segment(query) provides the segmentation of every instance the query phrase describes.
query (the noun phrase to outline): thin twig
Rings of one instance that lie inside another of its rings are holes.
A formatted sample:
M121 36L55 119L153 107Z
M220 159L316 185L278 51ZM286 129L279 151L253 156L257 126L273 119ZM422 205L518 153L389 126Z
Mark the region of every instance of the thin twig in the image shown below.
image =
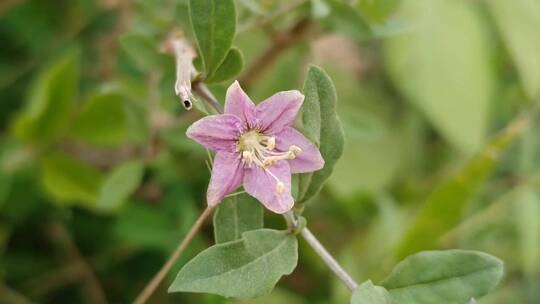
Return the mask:
M32 302L24 296L18 292L3 284L0 284L0 303L22 304L31 304Z
M58 270L44 275L35 277L31 279L22 286L24 286L23 290L32 297L39 297L47 294L57 289L81 280L84 279L85 273L84 274L85 269L80 263L74 262Z
M341 281L343 281L347 288L352 291L356 289L358 285L355 281L341 266L325 248L312 233L307 227L306 227L301 230L301 234L306 241L320 257Z
M253 62L244 72L240 77L239 80L245 90L248 90L252 83L262 76L265 71L272 65L283 52L292 46L301 39L303 38L310 28L312 23L308 18L303 18L296 23L291 29L284 33L278 34L273 41L273 43L262 53L260 57Z
M300 233L306 241L325 263L334 273L347 287L350 291L354 291L358 286L356 282L343 268L335 259L326 249L307 227L301 227ZM283 215L287 223L292 230L296 230L298 228L299 222L293 213L294 212L288 212Z
M205 221L209 218L212 213L214 209L213 207L207 207L204 211L199 217L191 228L189 232L179 244L173 253L159 271L136 298L133 304L142 304L147 302L150 297L154 292L163 280L167 274L184 251L190 243L201 228Z
M257 18L256 21L244 24L238 29L237 33L241 33L246 31L256 26L264 26L269 24L273 20L299 7L308 2L307 0L298 0L296 1L292 1L286 6L285 6L264 18Z
M73 262L78 264L84 275L84 281L83 288L87 296L90 303L107 303L103 289L98 279L90 266L83 256L70 236L65 226L60 223L55 223L51 225L51 230L52 236L56 242L66 250L69 256L73 261Z

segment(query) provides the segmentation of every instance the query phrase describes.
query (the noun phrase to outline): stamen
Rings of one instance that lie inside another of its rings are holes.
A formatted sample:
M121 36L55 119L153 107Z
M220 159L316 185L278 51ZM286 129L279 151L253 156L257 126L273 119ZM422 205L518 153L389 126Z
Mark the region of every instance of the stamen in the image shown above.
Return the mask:
M291 145L287 151L281 152L275 151L276 145L276 138L271 136L266 136L260 133L256 130L251 130L241 135L237 143L236 150L241 153L242 162L250 168L253 164L260 167L268 173L276 182L276 192L279 194L283 193L286 189L285 184L276 176L270 171L270 167L276 164L278 161L295 159L302 152L301 148L295 145Z
M251 130L244 133L239 139L236 146L236 151L241 153L242 163L249 167L250 167L254 164L267 172L276 182L276 193L280 194L286 191L286 186L279 178L270 171L270 167L276 164L278 161L295 159L302 152L301 148L295 145L291 145L287 151L281 152L275 151L276 145L276 138L271 136L266 136L258 131L256 130Z
M274 150L275 146L275 137L268 137L267 140L266 147L270 150Z
M282 183L281 181L276 184L276 191L278 194L282 194L285 190L285 186L283 182Z
M297 157L302 151L303 150L299 147L295 145L293 145L289 147L289 151L294 155L293 159Z

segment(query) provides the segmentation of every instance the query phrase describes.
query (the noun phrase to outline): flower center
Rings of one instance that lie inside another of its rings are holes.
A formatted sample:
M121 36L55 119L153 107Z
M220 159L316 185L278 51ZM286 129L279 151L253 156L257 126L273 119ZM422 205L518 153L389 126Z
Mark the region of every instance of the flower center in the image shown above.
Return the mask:
M281 160L291 160L296 158L302 151L297 145L291 145L288 150L289 151L281 152L275 151L276 141L275 137L267 136L255 130L251 130L241 135L237 143L236 151L241 154L243 163L250 167L254 165L258 166L262 168L277 181L276 191L281 194L285 189L284 184L268 169Z

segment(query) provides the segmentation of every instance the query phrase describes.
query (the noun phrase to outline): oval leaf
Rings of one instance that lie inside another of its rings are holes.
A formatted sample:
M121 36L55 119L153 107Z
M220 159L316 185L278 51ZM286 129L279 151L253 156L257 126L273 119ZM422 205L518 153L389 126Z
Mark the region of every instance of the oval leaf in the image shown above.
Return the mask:
M167 56L160 53L158 47L159 43L153 41L151 37L137 33L129 33L120 37L120 44L123 50L141 71L149 71L159 69L167 66L171 59Z
M197 42L199 53L202 58L206 78L212 79L216 71L225 59L232 44L236 29L236 10L234 0L189 0L189 6L190 20Z
M287 232L267 229L261 229L244 233L241 240L215 245L203 251L183 267L170 287L168 292L203 292L244 299L258 297L270 293L281 276L289 274L296 268L298 256L296 237Z
M414 30L410 34L394 36L386 41L386 60L389 71L396 84L408 100L421 110L427 118L449 143L465 154L473 152L483 143L487 130L489 103L493 96L495 80L492 62L492 44L481 16L473 3L469 1L448 1L408 0L403 2L401 14L415 22Z
M259 202L256 199L244 193L224 199L218 206L215 212L213 221L214 225L214 234L216 243L222 243L241 239L243 233L247 231L259 229L263 228L263 210Z
M118 93L108 92L110 93L98 93L91 97L86 103L76 120L72 130L72 135L90 144L102 146L108 146L118 144L125 140L129 131L127 128L127 116L125 100L123 96Z
M44 71L39 77L32 88L29 100L24 109L18 116L15 121L14 130L17 136L29 140L40 142L47 142L54 139L67 129L74 102L78 92L79 78L79 70L78 57L73 53L69 53L48 69Z
M371 28L357 9L344 1L338 0L326 0L326 3L330 9L329 14L317 14L325 17L320 21L324 26L348 36L353 39L358 40L364 40L370 37L372 33Z
M325 182L331 174L336 163L343 153L344 141L343 130L339 119L336 112L337 95L331 79L321 68L313 66L309 69L304 86L305 101L302 107L302 120L306 136L319 146L321 154L325 161L325 165L323 169L312 173L300 174L298 197L297 201L302 202L308 200L319 192Z
M350 303L353 304L391 304L392 302L390 296L388 292L385 288L378 286L373 285L372 281L367 281L360 285L353 293Z
M456 225L462 220L464 211L478 191L484 184L489 175L495 168L500 158L514 140L525 130L526 118L520 117L507 127L456 173L436 187L427 199L423 208L406 233L397 248L397 257L402 258L416 252L436 247L439 237Z
M540 93L540 35L538 35L538 29L540 26L540 2L532 0L515 0L511 1L503 0L493 0L487 2L498 24L504 40L510 52L526 90L530 98L537 98Z
M222 82L230 79L240 73L244 65L243 55L239 49L234 47L229 50L224 61L219 67L211 79L206 80L207 83L213 83Z
M101 185L97 207L102 210L107 211L114 210L121 206L125 201L137 188L141 182L144 171L144 164L139 161L131 161L120 165L111 172L105 179L102 186Z
M501 279L503 274L503 262L495 257L480 252L461 250L449 250L445 251L427 251L416 254L405 259L396 266L390 275L381 284L390 292L393 302L401 304L437 304L442 303L455 304L466 303L472 298L478 298L485 295L495 287Z
M70 156L64 154L56 153L44 157L41 164L42 173L41 180L45 189L58 201L65 203L82 203L93 206L95 204L102 178L101 173L96 169Z

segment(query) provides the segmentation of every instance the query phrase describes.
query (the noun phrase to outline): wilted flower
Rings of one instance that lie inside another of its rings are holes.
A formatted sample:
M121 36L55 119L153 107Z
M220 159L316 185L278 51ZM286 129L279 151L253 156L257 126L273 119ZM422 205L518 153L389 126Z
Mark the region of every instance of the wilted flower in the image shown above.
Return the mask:
M187 136L216 152L207 197L208 205L215 206L228 194L234 192L242 183L245 191L259 200L267 208L276 213L284 213L291 209L294 203L291 193L291 174L315 171L324 167L324 161L316 146L307 139L298 131L292 127L296 116L303 102L304 97L299 91L287 91L276 93L256 106L235 81L227 90L224 114L208 116L194 123L187 131Z

